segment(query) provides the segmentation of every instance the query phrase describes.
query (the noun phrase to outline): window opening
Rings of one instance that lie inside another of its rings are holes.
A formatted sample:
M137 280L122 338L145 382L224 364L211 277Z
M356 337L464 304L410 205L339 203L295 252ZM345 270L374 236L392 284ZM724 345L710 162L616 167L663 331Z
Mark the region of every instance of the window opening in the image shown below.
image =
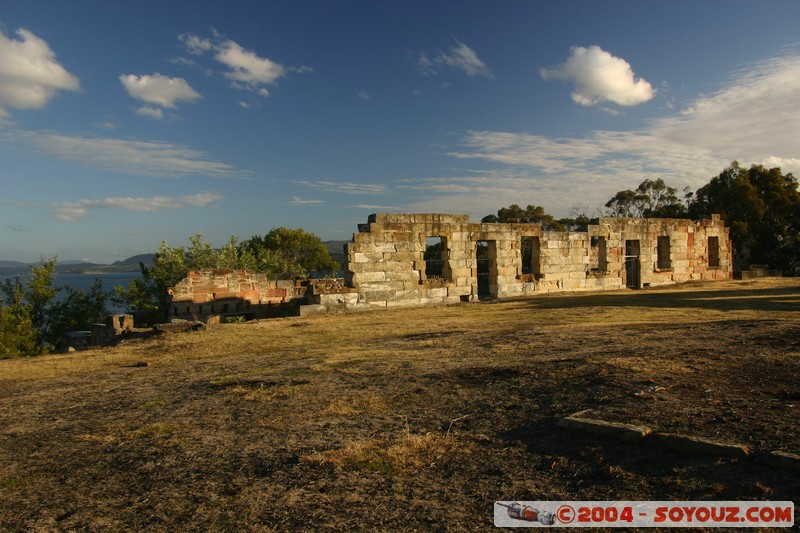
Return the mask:
M603 236L594 236L590 238L591 252L591 256L592 264L597 266L592 269L602 272L606 272L608 270L607 265L607 255L606 238Z
M446 243L445 238L437 236L426 237L426 247L424 255L425 265L425 274L428 279L444 277L444 267L447 256Z
M708 237L708 267L720 267L719 258L719 238L716 236Z
M540 246L539 237L526 236L521 238L522 272L523 275L541 275Z
M670 236L659 236L657 240L657 269L671 269L670 248Z

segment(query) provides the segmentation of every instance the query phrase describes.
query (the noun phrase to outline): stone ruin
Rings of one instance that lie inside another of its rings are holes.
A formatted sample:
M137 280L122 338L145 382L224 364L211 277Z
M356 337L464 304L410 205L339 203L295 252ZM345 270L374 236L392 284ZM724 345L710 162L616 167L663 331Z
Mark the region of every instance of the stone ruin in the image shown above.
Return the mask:
M331 302L342 308L357 304L357 294L355 288L345 287L343 279L281 280L271 280L266 275L244 270L205 269L198 271L192 271L174 287L168 289L171 302L169 312L170 319L202 321L209 324L218 323L227 317L268 318L303 315L319 311L323 296L334 295L332 300L326 299L325 306L331 306Z
M385 308L443 304L564 291L590 291L645 288L694 280L716 280L732 278L732 251L729 231L717 215L699 222L682 219L642 218L601 218L586 231L559 232L543 230L539 224L515 223L471 223L466 215L436 214L373 214L345 247L344 279L324 280L268 280L265 276L246 271L212 270L193 272L171 290L171 317L215 322L227 316L261 317L299 315L336 310Z
M117 340L117 338L126 333L132 331L134 324L133 314L114 314L106 316L105 322L92 323L89 331L72 331L64 333L59 343L61 350L67 352L86 349L90 347L111 344Z

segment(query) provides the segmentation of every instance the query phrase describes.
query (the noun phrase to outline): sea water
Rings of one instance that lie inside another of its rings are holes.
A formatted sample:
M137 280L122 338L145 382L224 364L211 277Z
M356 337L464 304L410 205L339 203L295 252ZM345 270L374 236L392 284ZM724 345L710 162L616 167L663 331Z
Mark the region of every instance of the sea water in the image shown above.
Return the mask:
M94 273L90 274L78 273L57 273L53 274L53 286L57 288L61 288L68 285L74 289L88 292L92 284L98 279L102 281L103 290L108 294L112 293L114 286L120 286L127 287L130 279L141 277L140 272L121 272L117 273ZM0 275L0 283L3 283L5 279L11 279L19 277L24 284L30 276L27 274L17 275ZM118 313L124 311L124 309L116 308L109 299L107 306L112 313ZM64 291L60 291L56 299L64 293Z

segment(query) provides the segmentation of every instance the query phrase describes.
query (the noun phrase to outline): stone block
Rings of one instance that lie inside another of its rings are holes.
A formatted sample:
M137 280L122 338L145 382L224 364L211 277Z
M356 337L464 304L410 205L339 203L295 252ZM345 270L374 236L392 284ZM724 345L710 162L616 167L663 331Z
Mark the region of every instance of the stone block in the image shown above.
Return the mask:
M324 294L319 296L320 304L324 305L327 308L343 308L348 309L356 306L359 298L357 293L345 293L343 294Z
M454 286L447 287L447 297L454 296L464 296L472 294L472 288L469 284L465 286L458 286L452 287Z
M405 289L405 282L400 280L395 281L372 282L368 283L359 283L359 287L360 287L362 291L386 291L391 290L393 291Z
M466 278L472 276L472 269L468 268L451 268L451 275L454 279L461 278Z
M442 287L440 288L432 288L428 289L427 298L442 298L447 296L448 292L448 287Z
M394 299L417 299L421 298L426 290L425 288L419 288L419 284L414 288L409 288L401 290L394 291L394 298L386 298L387 300Z
M373 246L374 252L380 253L389 252L397 252L397 245L393 242L375 242Z
M310 316L324 313L328 311L325 305L319 304L314 304L310 305L301 305L299 308L299 312L301 317Z
M359 273L354 276L354 281L359 284L364 283L382 282L386 280L386 273L382 271L375 271L373 272L365 272Z
M414 261L422 260L423 256L422 252L410 251L398 251L396 252L387 252L383 254L383 258L385 261L404 262L409 263L408 267L410 268L410 263Z
M423 302L422 303L422 299L404 299L402 300L390 300L386 302L386 307L391 308L407 308L420 306Z
M773 451L761 457L761 461L774 468L785 471L791 471L796 473L800 473L800 454L796 454L782 451Z
M744 445L724 443L707 438L665 433L656 433L652 436L659 442L669 448L680 452L699 455L707 455L723 457L745 458L750 454L750 450Z
M611 422L589 418L585 416L588 411L582 411L566 417L562 418L557 422L557 426L568 429L599 435L611 436L626 441L639 441L651 434L651 429L645 426Z

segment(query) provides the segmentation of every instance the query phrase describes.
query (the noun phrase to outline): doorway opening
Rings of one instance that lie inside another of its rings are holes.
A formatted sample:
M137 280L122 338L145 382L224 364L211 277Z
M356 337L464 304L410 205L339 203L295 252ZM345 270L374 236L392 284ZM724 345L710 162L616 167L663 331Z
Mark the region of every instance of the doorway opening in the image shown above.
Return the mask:
M497 277L496 254L496 241L483 240L476 243L477 273L477 289L479 299L488 299L497 297Z
M625 257L626 279L626 287L636 289L641 288L640 243L640 240L625 240Z

